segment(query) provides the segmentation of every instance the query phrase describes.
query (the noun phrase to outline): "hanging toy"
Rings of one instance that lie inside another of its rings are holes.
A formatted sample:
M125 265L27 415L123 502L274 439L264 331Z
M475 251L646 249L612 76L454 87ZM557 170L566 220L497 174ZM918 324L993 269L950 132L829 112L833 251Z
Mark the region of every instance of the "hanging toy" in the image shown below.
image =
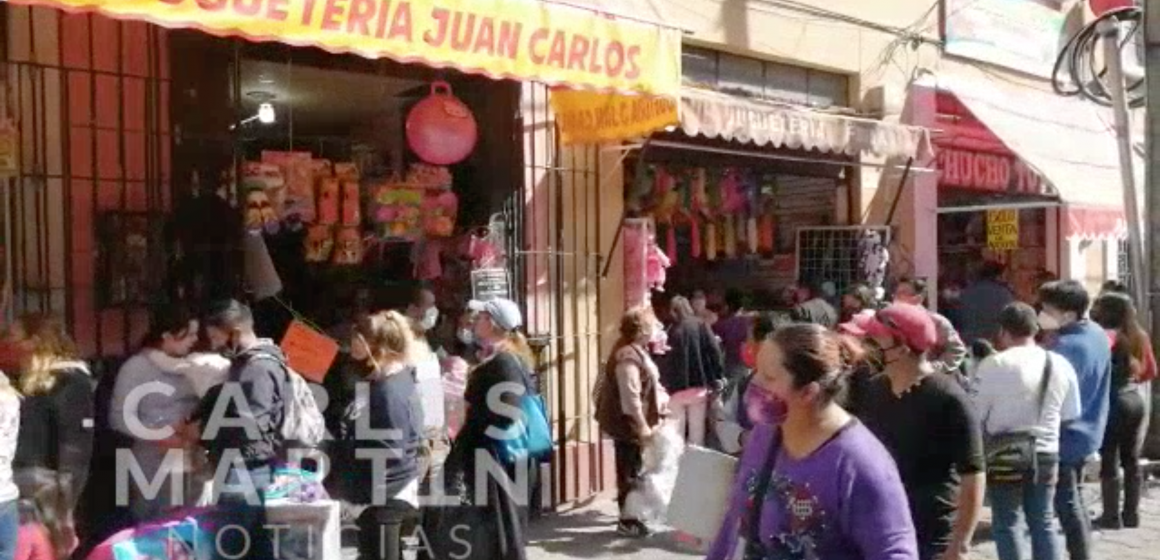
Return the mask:
M750 215L746 220L746 231L747 247L750 254L755 254L759 252L758 220L754 215Z
M335 237L333 260L333 264L343 266L352 266L361 264L364 256L364 250L362 237L358 229L353 227L346 227L339 229Z
M730 259L736 257L737 239L736 217L731 214L726 214L724 223L722 228L723 238L723 251L726 257Z
M329 260L334 247L334 237L330 226L316 224L307 228L307 231L304 243L305 255L305 261L309 263L323 263Z
M474 150L478 136L477 124L471 111L465 104L453 95L450 84L438 80L431 85L430 94L414 106L408 115L405 126L408 144L412 151L427 163L438 165L449 165L461 162Z
M458 208L458 199L453 191L445 191L434 195L427 194L424 198L422 204L424 233L430 237L450 237L454 232Z
M318 223L324 225L336 225L339 223L340 211L340 184L337 179L328 177L320 180L318 186Z
M342 197L341 202L342 225L346 227L358 227L362 223L361 215L359 183L356 181L344 181L341 186Z
M246 195L245 223L247 231L254 235L264 232L270 234L276 234L280 228L278 217L264 188L251 188Z
M707 260L712 261L716 261L718 250L718 243L717 224L711 221L706 224L705 233L706 240L705 247L705 255Z

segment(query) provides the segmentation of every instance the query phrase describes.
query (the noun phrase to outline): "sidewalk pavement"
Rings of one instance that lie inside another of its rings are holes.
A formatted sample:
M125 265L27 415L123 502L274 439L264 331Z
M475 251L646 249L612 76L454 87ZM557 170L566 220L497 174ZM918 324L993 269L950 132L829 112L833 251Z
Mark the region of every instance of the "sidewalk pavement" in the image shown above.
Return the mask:
M701 553L692 550L676 541L674 534L666 531L644 540L621 539L615 535L616 506L609 497L600 497L569 511L549 515L532 523L530 530L531 543L528 548L528 560L618 559L627 560L688 560L704 557ZM1142 505L1140 515L1143 525L1138 529L1096 533L1093 558L1104 560L1155 560L1160 557L1160 487L1154 486ZM997 560L995 546L989 537L989 510L978 533L970 560ZM1092 509L1100 509L1097 503Z

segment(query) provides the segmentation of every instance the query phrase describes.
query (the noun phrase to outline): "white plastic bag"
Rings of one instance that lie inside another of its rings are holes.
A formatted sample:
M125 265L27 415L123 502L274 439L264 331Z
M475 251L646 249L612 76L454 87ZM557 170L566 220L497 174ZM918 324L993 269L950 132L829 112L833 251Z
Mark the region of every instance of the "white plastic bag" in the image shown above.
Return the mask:
M716 451L690 446L679 460L679 472L667 513L668 524L674 528L703 541L710 542L716 537L724 518L730 496L738 462L736 458Z
M625 516L647 522L663 522L677 478L681 455L684 450L684 442L671 423L664 423L645 446L643 452L644 471L636 486L628 495L625 502Z

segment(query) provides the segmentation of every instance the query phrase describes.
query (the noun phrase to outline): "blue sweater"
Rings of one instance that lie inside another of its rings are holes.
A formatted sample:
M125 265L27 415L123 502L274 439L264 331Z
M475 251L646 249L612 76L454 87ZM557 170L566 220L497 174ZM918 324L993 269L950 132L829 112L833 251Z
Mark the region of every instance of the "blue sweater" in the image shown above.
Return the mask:
M1104 330L1094 323L1086 320L1062 328L1052 349L1066 358L1074 368L1077 374L1081 413L1078 419L1063 426L1061 436L1060 457L1062 464L1079 465L1087 457L1099 450L1107 423L1110 402L1109 395L1111 376L1111 351L1108 337Z

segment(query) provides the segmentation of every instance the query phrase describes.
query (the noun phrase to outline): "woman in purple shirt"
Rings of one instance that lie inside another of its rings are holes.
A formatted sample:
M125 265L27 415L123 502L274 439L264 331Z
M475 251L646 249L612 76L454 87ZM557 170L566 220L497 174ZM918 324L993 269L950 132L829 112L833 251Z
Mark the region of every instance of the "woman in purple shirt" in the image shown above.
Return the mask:
M918 560L915 534L904 489L897 470L888 452L868 430L836 404L857 349L855 342L816 325L797 324L785 327L760 345L756 371L753 381L779 397L787 405L787 413L780 429L760 425L750 437L735 481L730 506L707 560Z

